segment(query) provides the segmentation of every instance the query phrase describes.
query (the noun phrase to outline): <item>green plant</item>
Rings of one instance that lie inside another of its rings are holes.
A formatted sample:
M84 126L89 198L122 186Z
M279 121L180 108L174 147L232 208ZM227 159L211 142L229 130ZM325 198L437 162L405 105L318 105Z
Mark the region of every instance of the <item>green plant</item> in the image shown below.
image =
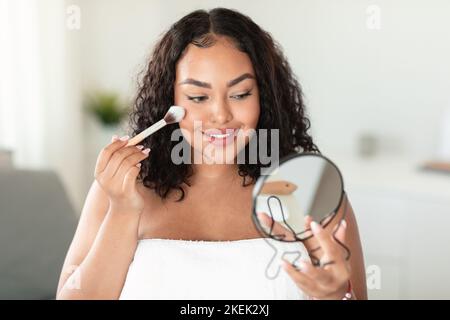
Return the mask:
M96 117L99 122L106 126L110 126L119 124L123 118L126 114L127 116L128 110L120 100L118 95L116 93L108 92L99 92L90 95L87 99L87 103L86 103L88 111Z

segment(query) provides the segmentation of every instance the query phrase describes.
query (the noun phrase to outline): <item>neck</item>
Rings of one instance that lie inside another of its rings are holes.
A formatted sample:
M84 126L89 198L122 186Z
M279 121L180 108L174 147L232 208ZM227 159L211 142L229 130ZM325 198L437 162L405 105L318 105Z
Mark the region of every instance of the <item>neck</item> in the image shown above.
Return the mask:
M201 164L193 164L193 177L194 183L214 183L232 182L239 177L237 164L207 164L203 163Z

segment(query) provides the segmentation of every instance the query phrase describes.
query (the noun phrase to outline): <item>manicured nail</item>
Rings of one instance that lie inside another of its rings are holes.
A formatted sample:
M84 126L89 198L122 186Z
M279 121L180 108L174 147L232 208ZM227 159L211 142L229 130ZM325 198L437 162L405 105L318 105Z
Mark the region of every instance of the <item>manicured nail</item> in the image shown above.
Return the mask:
M142 151L144 154L148 154L150 152L150 148L147 148Z
M258 212L257 215L259 219L270 219L270 220L272 219L267 213L263 212Z
M136 167L140 168L142 165L143 164L140 163L136 164Z
M113 135L111 140L113 141L111 142L114 142L118 140L118 136L117 135Z
M320 232L320 228L317 222L313 221L310 224L311 229L314 234L318 233Z
M301 259L298 263L298 266L300 270L302 270L306 269L306 263L302 260Z
M120 138L121 141L125 141L129 139L129 136L127 135Z
M135 147L141 150L145 147L142 145L138 145Z
M297 270L299 270L299 268L294 263L290 263L289 261L282 259L281 262L281 267L286 270L290 267L292 267Z

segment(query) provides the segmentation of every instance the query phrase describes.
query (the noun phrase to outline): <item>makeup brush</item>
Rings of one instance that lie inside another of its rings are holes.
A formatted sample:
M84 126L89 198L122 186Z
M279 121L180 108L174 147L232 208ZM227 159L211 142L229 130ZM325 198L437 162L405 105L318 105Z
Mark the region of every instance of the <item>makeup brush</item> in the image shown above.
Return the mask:
M177 123L183 119L185 115L185 108L178 106L171 106L168 111L165 115L163 119L160 120L154 124L138 134L129 140L127 146L135 145L162 128L169 124Z

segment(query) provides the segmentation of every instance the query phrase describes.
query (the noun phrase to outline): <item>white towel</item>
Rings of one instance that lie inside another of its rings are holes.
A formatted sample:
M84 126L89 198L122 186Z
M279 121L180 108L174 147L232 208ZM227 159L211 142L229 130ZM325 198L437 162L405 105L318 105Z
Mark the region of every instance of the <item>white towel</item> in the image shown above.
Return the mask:
M272 239L257 238L231 241L200 241L161 239L140 239L121 294L120 299L222 299L226 300L233 299L245 300L250 299L307 299L305 295L282 268L278 266L278 261L283 252L290 251L285 257L290 261L294 261L296 257L306 261L310 260L305 247L301 242L290 243L277 241ZM279 272L272 278L267 276L268 267L274 271L274 265ZM274 247L279 253L275 261L271 261L274 257L275 252Z

